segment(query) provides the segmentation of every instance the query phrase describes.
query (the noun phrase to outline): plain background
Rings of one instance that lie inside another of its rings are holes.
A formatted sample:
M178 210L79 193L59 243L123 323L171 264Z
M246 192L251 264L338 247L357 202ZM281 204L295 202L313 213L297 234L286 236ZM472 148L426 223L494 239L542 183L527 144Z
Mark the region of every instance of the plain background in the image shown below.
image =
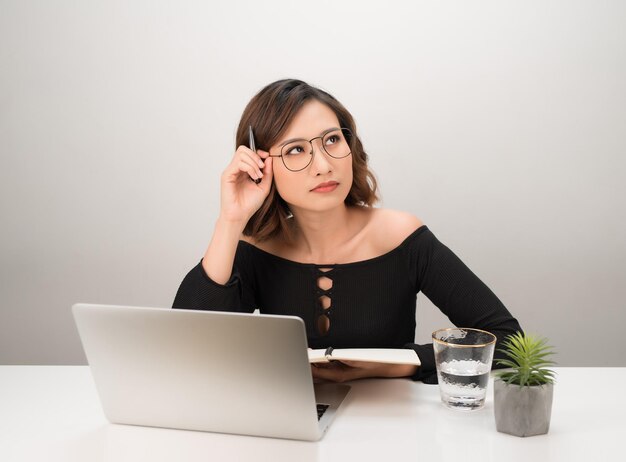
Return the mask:
M69 308L78 301L170 307L181 279L205 252L218 212L220 174L233 155L235 129L247 101L265 85L280 78L299 78L331 92L352 112L382 190L382 206L414 212L494 291L528 331L548 337L557 350L559 365L626 365L622 337L626 323L624 296L625 278L626 34L626 3L619 1L365 1L268 2L64 1L0 0L0 258L0 364L84 364L85 360ZM427 342L432 330L451 325L423 295L418 295L418 341Z

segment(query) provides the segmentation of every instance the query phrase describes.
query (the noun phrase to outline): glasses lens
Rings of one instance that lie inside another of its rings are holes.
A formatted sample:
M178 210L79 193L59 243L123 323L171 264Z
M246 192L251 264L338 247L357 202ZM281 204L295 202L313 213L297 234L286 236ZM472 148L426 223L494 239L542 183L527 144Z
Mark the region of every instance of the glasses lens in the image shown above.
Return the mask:
M303 140L298 140L284 146L282 150L282 158L286 167L290 170L297 171L306 168L310 162L312 148L310 142Z
M347 156L351 153L349 141L351 138L351 134L350 129L344 128L332 131L326 134L323 139L323 146L326 152L333 158L342 158Z
M313 147L309 141L305 140L297 140L283 146L281 153L284 164L289 170L296 171L305 169L311 163ZM351 130L345 128L341 128L332 131L325 134L322 140L322 146L324 150L329 156L339 159L347 156L351 154L350 143L352 136Z

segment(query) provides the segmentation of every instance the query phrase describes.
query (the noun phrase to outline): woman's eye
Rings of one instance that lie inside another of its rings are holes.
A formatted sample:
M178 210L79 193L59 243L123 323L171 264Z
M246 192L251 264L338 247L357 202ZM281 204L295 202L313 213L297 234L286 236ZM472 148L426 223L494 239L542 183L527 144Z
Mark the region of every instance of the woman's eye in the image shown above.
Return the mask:
M340 137L337 135L332 135L328 137L326 141L326 144L334 144L340 141Z
M289 148L288 148L285 153L287 155L296 155L301 154L305 152L304 148L301 146L294 146Z

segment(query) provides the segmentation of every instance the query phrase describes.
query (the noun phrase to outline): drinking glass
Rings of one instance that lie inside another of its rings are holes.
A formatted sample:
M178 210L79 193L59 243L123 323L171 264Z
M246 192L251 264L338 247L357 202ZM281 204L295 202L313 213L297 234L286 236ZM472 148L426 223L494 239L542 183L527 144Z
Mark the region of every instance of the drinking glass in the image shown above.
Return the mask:
M477 410L484 406L487 386L492 363L496 336L486 331L470 328L448 328L435 331L432 335L439 386L442 401L449 408L461 410Z

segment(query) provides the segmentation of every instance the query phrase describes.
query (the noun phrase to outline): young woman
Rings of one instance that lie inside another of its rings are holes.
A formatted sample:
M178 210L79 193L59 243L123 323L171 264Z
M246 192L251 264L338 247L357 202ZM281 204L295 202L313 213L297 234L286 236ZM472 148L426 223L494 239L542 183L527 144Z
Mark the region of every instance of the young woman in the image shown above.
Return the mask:
M316 380L342 381L368 377L406 377L435 384L436 376L432 344L414 345L416 296L421 290L455 325L485 329L496 335L499 342L521 328L499 300L417 217L405 212L374 208L377 186L351 114L330 94L299 80L286 79L269 84L250 101L241 118L236 137L237 150L221 178L221 208L212 239L201 262L188 273L181 284L173 304L174 308L252 312L257 308L263 313L300 316L304 321L310 348L411 348L417 353L422 363L421 367L360 362L343 363L333 362L328 367L311 367ZM250 149L249 126L253 128L257 151Z

